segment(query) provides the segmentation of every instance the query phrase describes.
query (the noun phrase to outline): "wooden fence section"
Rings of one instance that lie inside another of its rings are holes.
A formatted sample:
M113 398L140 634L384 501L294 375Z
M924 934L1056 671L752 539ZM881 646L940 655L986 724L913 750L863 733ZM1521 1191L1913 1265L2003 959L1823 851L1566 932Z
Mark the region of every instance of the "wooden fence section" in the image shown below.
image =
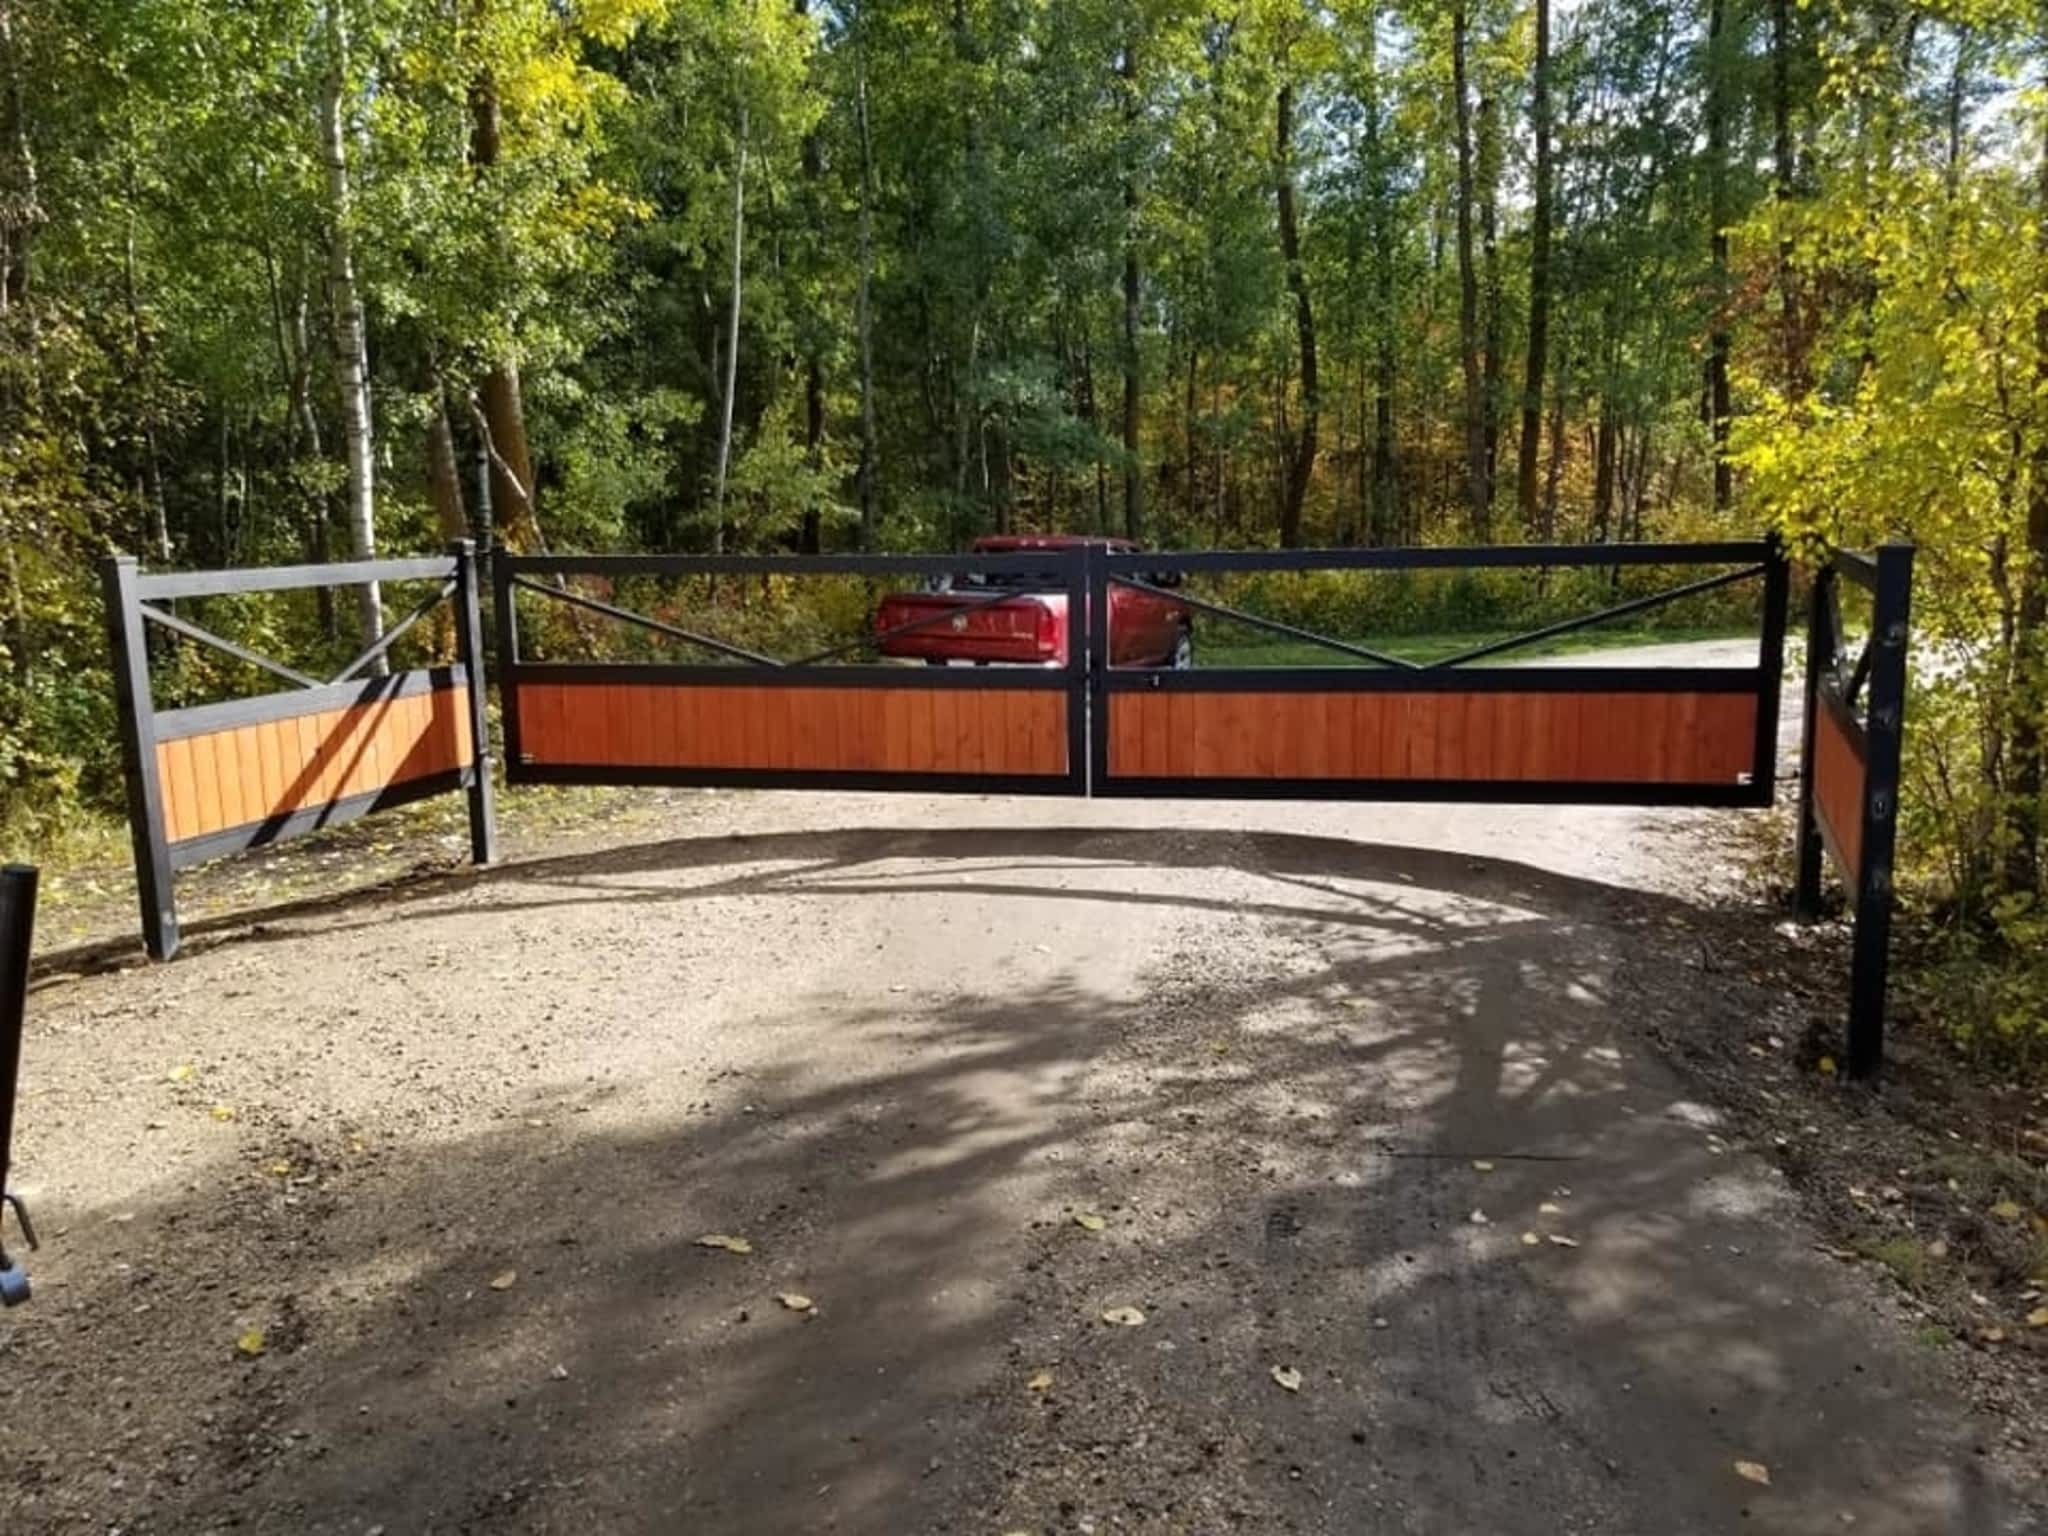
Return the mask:
M1842 718L1838 707L1827 692L1817 692L1808 705L1815 710L1813 749L1813 811L1818 830L1822 833L1853 897L1862 865L1863 829L1867 775L1866 750L1862 729Z
M469 685L461 668L412 671L343 690L358 702L218 728L190 730L179 712L157 716L156 759L174 865L222 851L351 818L367 811L449 787L475 755L469 731ZM283 703L297 703L296 695L267 696Z
M1504 692L1133 692L1109 697L1109 771L1118 777L1241 780L1290 779L1342 781L1432 780L1490 784L1737 785L1754 769L1758 698L1751 692L1590 693Z
M520 770L607 769L614 775L688 773L950 776L957 775L1060 779L1069 772L1066 698L1057 689L705 684L648 681L552 683L522 679L517 685Z
M435 794L464 790L468 801L473 859L486 864L495 858L495 823L484 707L478 561L472 546L461 542L444 557L231 571L143 573L131 557L111 557L102 570L144 939L150 955L165 960L179 947L175 872L201 861L272 843ZM228 595L388 583L430 583L429 594L373 638L339 674L325 681L206 628L176 604ZM151 627L200 644L293 685L290 689L173 710L158 709L151 678ZM422 621L453 606L453 663L365 677L388 664L393 644Z

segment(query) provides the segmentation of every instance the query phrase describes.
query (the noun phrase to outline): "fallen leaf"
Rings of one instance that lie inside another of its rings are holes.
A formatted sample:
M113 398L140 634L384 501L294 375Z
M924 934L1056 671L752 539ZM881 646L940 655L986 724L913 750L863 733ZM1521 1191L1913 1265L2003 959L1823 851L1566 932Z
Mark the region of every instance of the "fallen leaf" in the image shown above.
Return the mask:
M2022 1208L2014 1201L2008 1199L1999 1201L1990 1208L1989 1214L1996 1219L2008 1222L2018 1221L2023 1214Z
M1577 1240L1567 1236L1556 1234L1549 1234L1548 1241L1554 1245L1571 1249L1575 1249L1581 1246Z
M2004 1329L1996 1327L1980 1330L1978 1337L1984 1342L1990 1344L1997 1344L2005 1342L2007 1336Z
M1283 1389L1292 1393L1297 1393L1301 1390L1303 1378L1300 1372L1294 1368L1275 1365L1270 1370L1271 1379Z
M1079 1213L1073 1217L1075 1224L1090 1232L1100 1232L1106 1229L1106 1218L1092 1213Z
M289 1161L279 1159L271 1163L268 1167L268 1172L272 1175L278 1177L288 1177L292 1171L292 1166Z
M211 1116L215 1121L224 1122L233 1121L236 1117L236 1111L232 1106L225 1104L216 1104L211 1111Z
M1231 1048L1229 1041L1220 1041L1211 1042L1210 1049L1217 1056L1227 1055Z
M1539 1214L1552 1215L1563 1214L1562 1207L1552 1201L1545 1201L1539 1204L1538 1210Z
M1521 1236L1521 1242L1527 1246L1539 1246L1542 1240L1535 1231L1525 1231Z
M747 1238L723 1234L714 1233L701 1236L694 1241L696 1246L718 1249L740 1255L748 1255L754 1251L751 1243Z
M1120 1306L1104 1310L1101 1315L1103 1321L1116 1326L1133 1327L1142 1325L1145 1321L1145 1315L1139 1308L1128 1306Z
M1771 1486L1771 1478L1767 1466L1758 1462L1743 1460L1738 1460L1733 1464L1737 1475L1751 1482L1764 1486Z
M1834 1077L1838 1070L1835 1060L1832 1056L1821 1056L1817 1067L1822 1076Z
M1026 1384L1028 1390L1035 1392L1045 1392L1053 1386L1055 1379L1054 1374L1049 1370L1041 1370L1032 1376Z
M553 1380L560 1381L569 1380L570 1373L564 1364L557 1363L552 1369L550 1375Z
M196 1068L189 1064L180 1064L170 1069L166 1075L168 1080L175 1083L180 1083L190 1080L195 1074Z
M266 1352L266 1339L263 1329L253 1328L241 1335L236 1342L237 1351L242 1355L249 1358L257 1358Z
M1467 1220L1473 1225L1489 1225L1489 1219L1482 1209L1474 1209Z
M1481 1159L1475 1159L1472 1163L1473 1170L1483 1173L1490 1173L1496 1169L1493 1161Z
M2026 1316L2026 1323L2031 1328L2048 1328L2048 1306L2043 1306L2035 1309Z
M796 1312L810 1312L814 1307L814 1302L810 1297L797 1293L779 1293L777 1300L785 1309Z
M508 1269L497 1274L488 1282L491 1289L497 1291L507 1291L517 1282L517 1271Z

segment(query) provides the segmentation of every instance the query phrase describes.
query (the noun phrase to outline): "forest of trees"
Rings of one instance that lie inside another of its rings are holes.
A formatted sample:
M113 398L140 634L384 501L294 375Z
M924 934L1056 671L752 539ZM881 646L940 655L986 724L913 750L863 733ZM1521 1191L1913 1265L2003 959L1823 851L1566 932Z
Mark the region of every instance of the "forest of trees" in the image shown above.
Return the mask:
M1104 530L1197 545L1610 540L1777 528L1852 543L1908 535L1923 544L1920 629L1948 660L1915 700L1914 817L1939 895L1967 933L2038 940L2048 571L2048 144L2036 91L2047 18L1987 0L1321 0L0 0L0 814L106 794L107 692L91 561L112 546L163 564L222 565L425 549L466 530L551 549L937 549L1000 528Z

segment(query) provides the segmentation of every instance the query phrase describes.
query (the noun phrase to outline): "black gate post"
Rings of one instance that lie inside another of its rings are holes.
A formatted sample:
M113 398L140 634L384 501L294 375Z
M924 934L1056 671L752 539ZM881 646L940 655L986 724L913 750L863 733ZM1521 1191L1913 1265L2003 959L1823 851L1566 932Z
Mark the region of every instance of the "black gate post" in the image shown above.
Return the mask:
M448 549L456 564L455 604L458 656L465 669L472 751L466 788L473 863L484 866L496 862L497 850L492 763L487 717L487 683L480 611L480 575L475 544L467 539L454 541Z
M1894 882L1893 877L1914 547L1890 542L1877 550L1866 732L1867 755L1862 809L1861 854L1854 928L1848 1049L1849 1076L1868 1079L1881 1070Z
M134 556L112 555L102 561L102 580L125 775L127 804L145 946L152 959L170 959L180 944L172 871L157 764L153 699L141 602L136 589L138 567Z
M1759 662L1762 675L1758 701L1755 758L1752 779L1757 805L1768 808L1774 801L1777 776L1779 728L1782 703L1785 637L1787 622L1790 567L1782 542L1775 534L1768 541L1764 579L1762 626Z
M27 1275L10 1260L5 1248L5 1217L10 1205L20 1218L26 1243L33 1250L35 1243L25 1210L18 1200L6 1193L23 1032L38 877L34 867L15 865L0 868L0 1306L15 1306L30 1299Z
M1088 597L1080 634L1076 635L1070 622L1069 646L1085 639L1087 659L1088 749L1089 776L1085 794L1098 796L1109 778L1110 754L1108 672L1110 664L1110 590L1105 546L1090 542L1083 547Z
M1796 917L1810 921L1820 915L1824 851L1816 813L1815 740L1822 677L1834 666L1837 642L1832 623L1832 585L1836 579L1831 564L1823 563L1814 574L1810 592L1805 675L1803 691L1801 763L1797 801L1796 866L1794 909Z

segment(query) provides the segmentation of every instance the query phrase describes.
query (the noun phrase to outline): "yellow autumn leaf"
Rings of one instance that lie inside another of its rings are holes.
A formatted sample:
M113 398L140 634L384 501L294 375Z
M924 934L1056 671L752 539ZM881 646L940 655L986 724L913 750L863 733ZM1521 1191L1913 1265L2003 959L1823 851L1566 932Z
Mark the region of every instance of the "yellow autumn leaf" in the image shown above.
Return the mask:
M1033 1375L1026 1384L1028 1390L1034 1392L1046 1392L1053 1386L1055 1379L1054 1374L1049 1370L1041 1370Z
M1489 1160L1481 1159L1475 1159L1472 1163L1473 1170L1483 1173L1489 1173L1495 1170L1495 1163Z
M268 1167L268 1172L275 1177L288 1177L292 1171L292 1164L286 1160L280 1159L272 1162Z
M491 1290L503 1292L510 1289L518 1279L516 1270L507 1269L494 1276L488 1283Z
M222 1122L233 1121L236 1117L236 1111L233 1106L224 1103L214 1105L211 1110L211 1116L215 1121Z
M1553 1201L1544 1201L1539 1204L1538 1210L1539 1214L1550 1215L1559 1215L1563 1213L1562 1207Z
M1142 1325L1146 1319L1142 1310L1131 1306L1120 1306L1106 1309L1101 1313L1102 1321L1116 1326L1133 1327Z
M1303 1382L1302 1374L1295 1368L1274 1365L1269 1373L1273 1381L1283 1389L1291 1393L1298 1393L1301 1389Z
M754 1251L751 1242L743 1237L717 1233L710 1233L695 1239L695 1246L717 1249L740 1255L748 1255Z
M1105 1230L1107 1224L1105 1218L1097 1214L1089 1213L1079 1213L1073 1217L1075 1224L1090 1232L1100 1232Z
M1832 1077L1836 1075L1838 1070L1835 1060L1832 1056L1821 1056L1818 1065L1818 1070L1824 1076Z
M2048 1305L2037 1308L2028 1314L2026 1318L2027 1325L2032 1328L2048 1328Z
M779 1293L777 1299L786 1310L797 1312L811 1312L815 1305L811 1298L800 1293L786 1292Z
M264 1332L261 1328L252 1328L241 1335L236 1342L237 1351L242 1355L249 1358L259 1357L266 1352L266 1340Z
M1768 1467L1758 1461L1738 1460L1733 1464L1737 1475L1751 1482L1764 1486L1770 1486L1771 1479Z
M1521 1234L1521 1241L1523 1245L1532 1247L1540 1245L1541 1239L1535 1231L1526 1231Z
M1990 1208L1989 1214L2000 1221L2013 1222L2018 1221L2023 1214L2022 1208L2014 1201L2007 1199L1998 1202Z
M188 1081L195 1075L196 1068L190 1064L180 1064L170 1069L166 1075L168 1081L175 1083L180 1083Z

